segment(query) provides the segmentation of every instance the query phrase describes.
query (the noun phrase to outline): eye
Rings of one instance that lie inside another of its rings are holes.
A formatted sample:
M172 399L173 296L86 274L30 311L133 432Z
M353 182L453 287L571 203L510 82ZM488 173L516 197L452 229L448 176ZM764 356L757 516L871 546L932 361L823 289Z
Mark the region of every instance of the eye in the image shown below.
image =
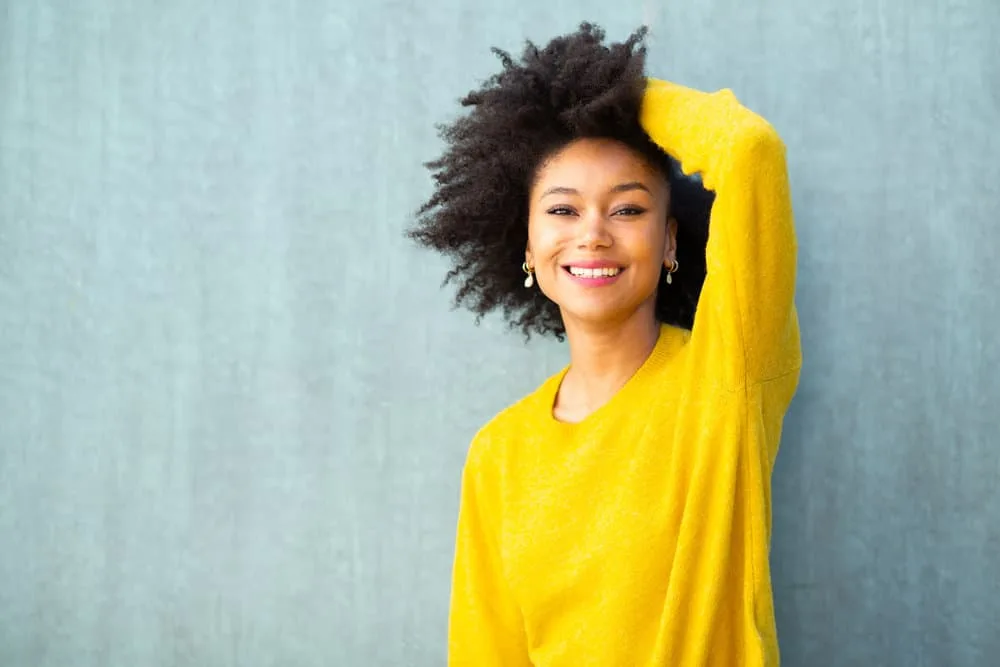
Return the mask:
M628 217L632 217L641 215L646 212L646 209L640 207L632 206L625 206L615 211L615 215L622 215Z
M572 215L576 212L572 209L565 206L557 206L552 208L548 209L547 213L551 215L565 216Z

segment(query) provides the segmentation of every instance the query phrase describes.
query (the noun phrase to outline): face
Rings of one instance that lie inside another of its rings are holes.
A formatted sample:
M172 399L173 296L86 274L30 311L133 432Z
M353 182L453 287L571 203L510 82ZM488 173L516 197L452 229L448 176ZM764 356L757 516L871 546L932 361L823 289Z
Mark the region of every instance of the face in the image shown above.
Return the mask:
M655 296L663 266L673 264L676 248L676 222L668 220L669 190L665 177L636 152L620 142L606 139L579 139L551 156L540 168L530 193L529 238L525 261L534 269L539 288L559 306L567 327L578 321L587 325L616 324L634 317L655 318Z

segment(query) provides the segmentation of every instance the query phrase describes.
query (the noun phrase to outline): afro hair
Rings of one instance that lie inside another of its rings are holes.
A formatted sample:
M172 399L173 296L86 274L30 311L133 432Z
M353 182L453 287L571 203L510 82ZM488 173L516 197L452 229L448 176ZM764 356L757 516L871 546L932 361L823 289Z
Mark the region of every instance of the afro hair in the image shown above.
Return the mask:
M677 258L682 270L673 276L673 285L657 290L655 311L658 321L690 330L705 275L705 250L712 196L696 179L683 176L676 162L652 142L639 123L640 110L646 86L644 28L640 28L624 42L605 44L604 30L585 22L576 32L555 38L542 48L528 41L519 60L494 47L503 68L460 101L470 112L438 130L447 147L441 157L425 164L433 173L434 193L421 207L408 236L421 245L445 254L454 262L443 283L457 282L455 306L473 310L479 322L484 315L499 309L512 328L520 328L528 339L534 333L563 338L565 331L558 306L538 290L524 289L521 267L528 238L529 193L538 168L547 157L579 138L608 138L626 144L663 172L671 188L671 214L677 221Z

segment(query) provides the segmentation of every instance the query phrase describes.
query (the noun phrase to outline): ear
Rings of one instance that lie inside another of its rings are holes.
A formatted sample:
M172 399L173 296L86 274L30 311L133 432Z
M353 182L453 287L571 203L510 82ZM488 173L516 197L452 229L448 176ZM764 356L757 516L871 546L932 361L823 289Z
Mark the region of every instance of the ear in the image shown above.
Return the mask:
M669 267L676 259L677 241L676 243L677 221L671 216L667 222L665 238L663 261L664 265Z
M529 267L533 268L534 266L533 255L529 245L525 251L525 261Z

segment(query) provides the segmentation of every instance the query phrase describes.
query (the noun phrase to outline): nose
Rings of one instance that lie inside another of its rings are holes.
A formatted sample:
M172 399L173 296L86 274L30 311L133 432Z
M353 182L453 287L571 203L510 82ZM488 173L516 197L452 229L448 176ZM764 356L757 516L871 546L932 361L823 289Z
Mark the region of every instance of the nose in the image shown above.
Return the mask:
M613 239L609 231L607 217L600 211L590 211L581 216L579 223L578 248L589 250L611 247Z

